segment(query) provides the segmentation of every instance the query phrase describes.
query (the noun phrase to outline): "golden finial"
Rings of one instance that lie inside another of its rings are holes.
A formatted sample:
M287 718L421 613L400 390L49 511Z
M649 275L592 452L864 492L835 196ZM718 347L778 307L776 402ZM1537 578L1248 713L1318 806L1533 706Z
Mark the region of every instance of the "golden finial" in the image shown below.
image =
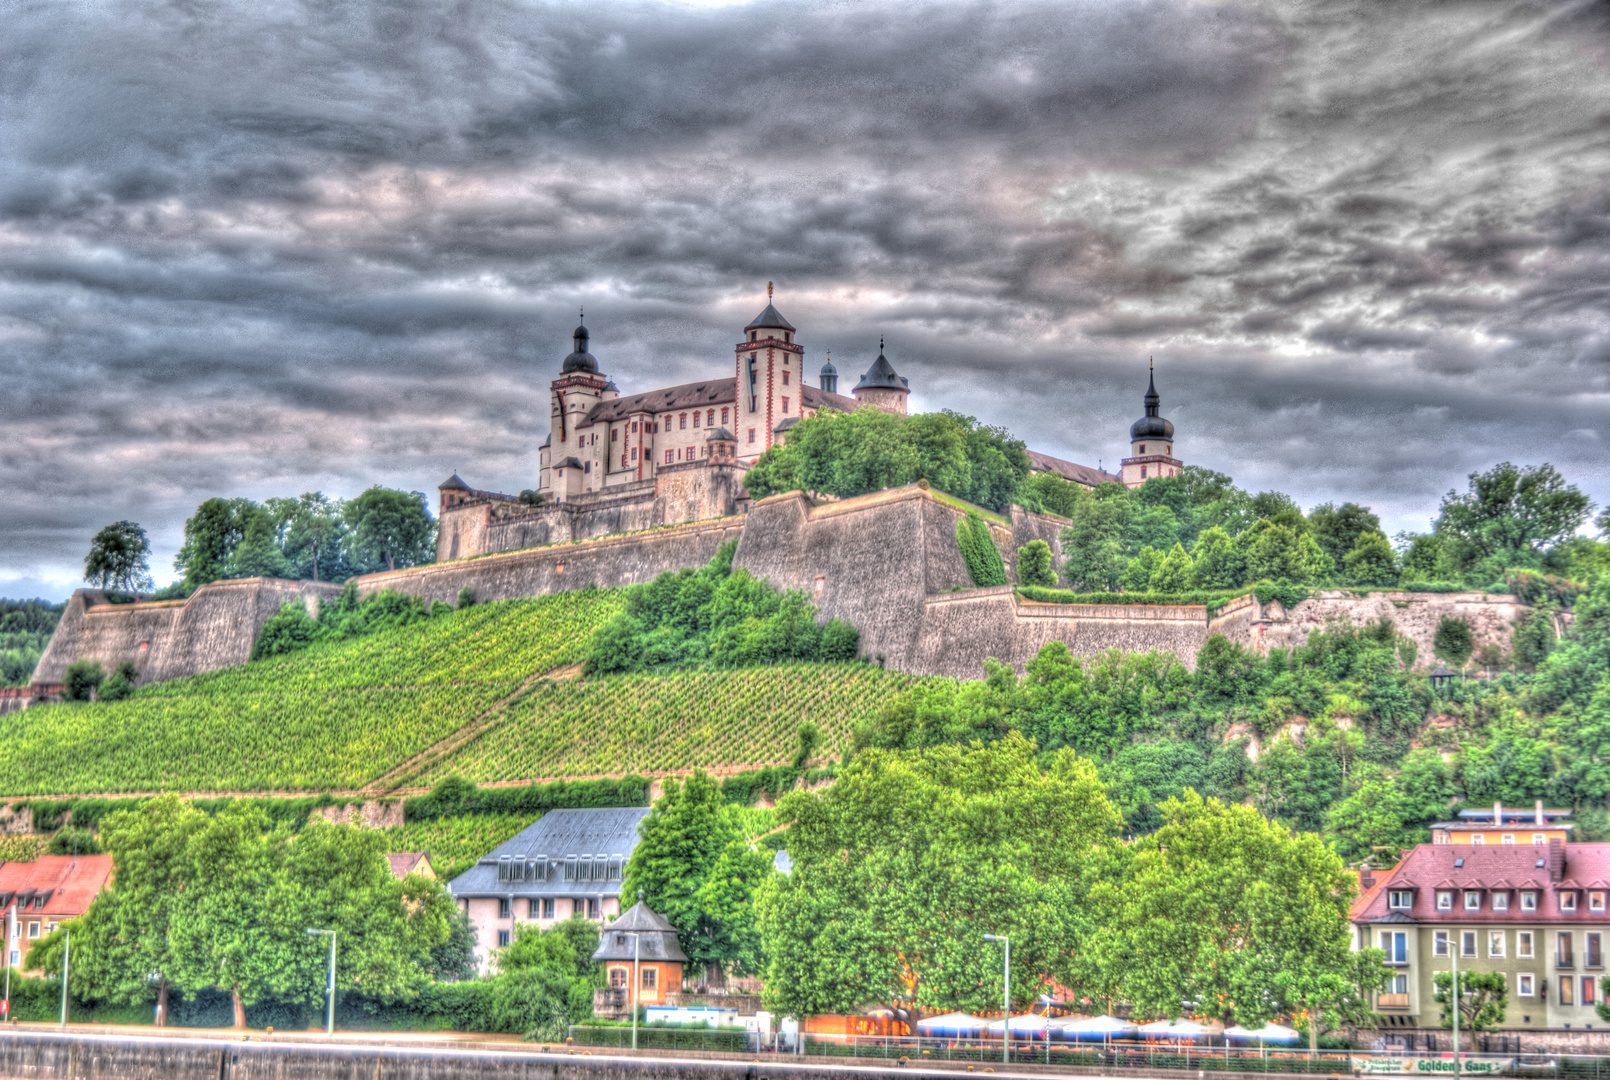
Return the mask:
M774 287L773 282L768 281L768 302L772 299L773 295L773 291Z

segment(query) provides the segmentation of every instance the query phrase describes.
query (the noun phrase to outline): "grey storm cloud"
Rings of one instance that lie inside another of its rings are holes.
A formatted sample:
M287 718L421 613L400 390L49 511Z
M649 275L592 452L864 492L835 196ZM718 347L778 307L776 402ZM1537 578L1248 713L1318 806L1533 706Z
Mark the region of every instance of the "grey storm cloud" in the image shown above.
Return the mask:
M1037 449L1107 466L1122 456L1150 354L1185 458L1309 503L1352 498L1372 504L1393 527L1424 527L1441 493L1496 460L1551 461L1602 502L1610 492L1600 441L1610 429L1610 23L1601 4L1178 0L848 4L819 0L696 6L668 3L290 3L24 0L9 7L0 49L0 443L0 593L65 594L96 526L129 517L152 531L161 579L191 508L209 495L352 494L373 483L427 491L451 470L506 491L530 486L547 420L546 386L584 304L596 355L626 390L720 371L769 279L812 357L832 348L841 372L859 371L883 334L919 408L956 407L1010 427Z

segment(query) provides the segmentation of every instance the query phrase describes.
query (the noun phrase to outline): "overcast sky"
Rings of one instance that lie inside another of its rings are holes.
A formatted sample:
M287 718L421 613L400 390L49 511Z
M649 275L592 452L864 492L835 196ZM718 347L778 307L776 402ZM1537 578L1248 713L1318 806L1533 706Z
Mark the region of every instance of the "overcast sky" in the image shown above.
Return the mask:
M481 488L534 487L551 380L584 303L595 356L626 393L730 372L731 349L774 281L813 371L829 349L848 387L875 355L880 334L919 411L951 407L1009 427L1036 450L1111 468L1140 409L1149 354L1183 460L1229 473L1247 489L1372 505L1392 530L1427 527L1440 495L1494 462L1553 463L1602 505L1610 496L1604 441L1610 437L1610 17L1604 4L1124 0L943 4L774 2L692 7L669 3L337 2L11 0L0 55L0 595L64 596L77 584L90 534L123 517L151 532L157 581L169 580L184 518L207 496L355 495L372 483L430 492L454 470Z

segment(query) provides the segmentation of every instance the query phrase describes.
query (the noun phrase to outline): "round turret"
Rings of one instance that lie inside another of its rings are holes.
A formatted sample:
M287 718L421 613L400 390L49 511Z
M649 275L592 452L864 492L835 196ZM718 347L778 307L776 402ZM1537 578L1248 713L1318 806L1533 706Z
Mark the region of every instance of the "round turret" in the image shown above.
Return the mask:
M580 372L596 374L598 370L597 360L588 352L589 333L585 325L578 325L573 334L573 352L564 358L561 369L561 374L568 374Z

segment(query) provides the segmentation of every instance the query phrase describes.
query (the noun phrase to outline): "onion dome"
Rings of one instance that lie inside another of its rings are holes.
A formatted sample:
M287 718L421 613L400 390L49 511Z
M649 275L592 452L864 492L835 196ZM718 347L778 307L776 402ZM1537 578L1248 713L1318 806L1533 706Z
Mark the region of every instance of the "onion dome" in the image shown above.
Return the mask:
M1146 439L1157 439L1172 440L1174 433L1174 425L1159 415L1160 397L1155 387L1154 374L1149 376L1149 387L1144 399L1145 415L1131 426L1131 441Z
M896 374L892 366L883 354L884 343L880 338L880 353L872 365L862 377L854 390L859 391L867 389L893 389L906 392L909 388L906 380Z
M561 374L580 372L597 374L598 368L597 360L588 352L589 332L583 323L573 331L573 352L564 358L561 369Z

